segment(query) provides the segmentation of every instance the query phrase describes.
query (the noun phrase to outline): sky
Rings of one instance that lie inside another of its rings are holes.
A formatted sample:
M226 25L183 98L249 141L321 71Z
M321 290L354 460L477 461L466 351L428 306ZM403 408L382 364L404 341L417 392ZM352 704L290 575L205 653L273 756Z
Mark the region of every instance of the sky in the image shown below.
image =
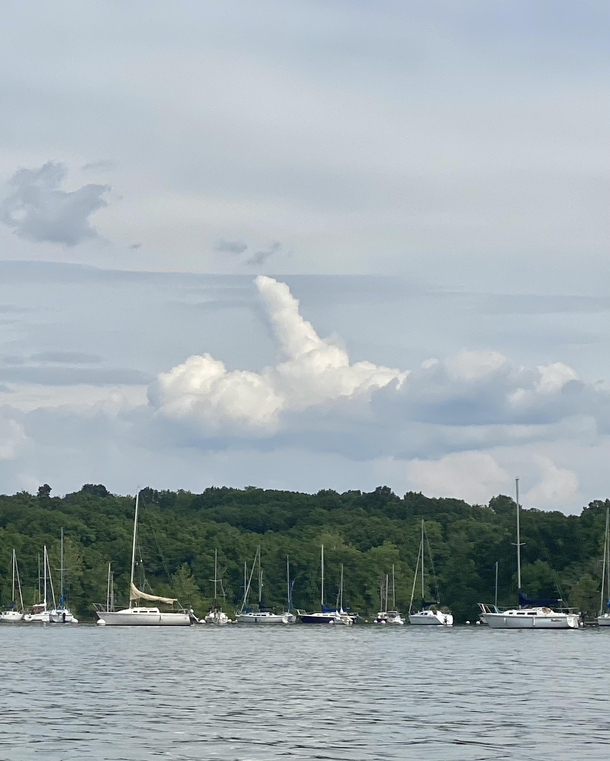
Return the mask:
M104 483L112 492L133 493L137 484L198 491L222 484L316 491L323 488L372 490L379 485L484 503L497 493L510 493L519 476L526 506L577 513L589 500L609 497L606 472L610 454L610 299L608 288L609 7L602 2L452 0L243 2L22 2L3 3L0 19L0 490L8 493L48 483L61 495L87 482Z

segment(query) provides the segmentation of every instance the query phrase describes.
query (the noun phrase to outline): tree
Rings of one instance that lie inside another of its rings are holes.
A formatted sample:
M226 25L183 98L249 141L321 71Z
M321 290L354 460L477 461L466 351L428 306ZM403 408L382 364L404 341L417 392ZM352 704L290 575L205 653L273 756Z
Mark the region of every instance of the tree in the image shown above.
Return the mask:
M46 483L38 487L37 498L42 499L49 499L52 489L49 485Z
M81 491L86 494L96 497L103 498L110 496L110 493L103 484L83 484Z

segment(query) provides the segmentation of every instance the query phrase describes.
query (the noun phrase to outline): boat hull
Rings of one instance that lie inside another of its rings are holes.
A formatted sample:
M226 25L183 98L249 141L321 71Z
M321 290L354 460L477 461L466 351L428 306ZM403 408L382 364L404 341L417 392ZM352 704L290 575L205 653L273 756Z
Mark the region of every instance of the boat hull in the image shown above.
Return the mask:
M247 613L243 614L239 614L235 617L238 624L257 625L286 625L294 623L296 619L295 619L294 615L288 613L280 614L258 614Z
M382 611L378 613L374 623L382 625L404 625L404 620L398 612L393 611L389 612Z
M610 614L605 614L597 617L597 622L598 626L610 627Z
M23 614L21 612L14 610L7 611L3 611L0 615L0 623L17 623L21 622L23 618Z
M26 623L50 623L49 612L42 612L44 613L28 614L29 613L24 614L22 620Z
M98 619L98 624L108 626L191 626L192 620L188 612L162 612L157 609L146 609L133 608L117 611L97 611Z
M55 624L75 624L79 622L70 611L66 609L57 609L49 612L49 622Z
M569 614L556 613L539 615L524 615L513 613L482 613L480 617L484 623L495 629L579 629L579 624L578 616Z
M299 615L300 622L304 624L333 624L337 623L338 615L333 612L326 613L300 614Z
M442 626L446 627L453 626L453 616L450 614L445 614L440 612L426 611L421 612L409 615L409 622L411 625L428 626Z

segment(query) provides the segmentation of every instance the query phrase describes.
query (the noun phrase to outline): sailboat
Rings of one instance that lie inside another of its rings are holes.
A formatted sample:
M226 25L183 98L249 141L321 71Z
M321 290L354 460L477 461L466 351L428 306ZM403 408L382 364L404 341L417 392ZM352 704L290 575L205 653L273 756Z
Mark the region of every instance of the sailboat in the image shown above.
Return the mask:
M78 623L77 619L65 605L65 580L64 557L64 531L62 527L61 531L60 548L60 592L59 605L53 608L49 613L49 619L50 623Z
M393 563L392 568L392 609L388 611L389 574L385 575L385 582L381 587L380 599L382 610L378 613L374 623L385 625L389 624L396 625L404 625L404 620L396 608L395 579L395 567Z
M24 608L18 567L15 549L12 549L12 594L10 604L0 614L0 622L9 623L17 623L22 621ZM18 592L18 601L16 598L16 589Z
M325 605L324 584L324 547L322 544L321 549L321 583L320 612L309 613L298 611L299 617L303 624L329 624L333 625L337 624L341 625L346 623L341 613L345 616L344 611L338 612L336 608L332 608ZM341 597L342 595L342 581L341 583Z
M610 511L607 507L606 514L606 521L604 547L601 590L599 615L597 617L597 622L599 626L610 626L610 521Z
M238 624L294 624L297 618L289 611L278 614L265 610L262 600L263 578L263 573L261 565L261 551L260 544L257 549L248 581L245 587L244 596L241 608L236 618ZM255 568L258 566L258 610L254 611L247 608L247 601Z
M141 591L135 586L134 579L136 558L137 532L139 505L139 489L136 495L135 503L132 548L129 593L129 607L116 611L110 609L110 597L108 596L105 608L95 603L96 612L100 626L190 626L193 622L190 611L170 612L161 611L158 607L133 606L133 603L142 600L170 605L176 603L176 599L157 596L148 594Z
M425 601L425 570L424 566L425 552L425 546L427 543L427 538L425 530L425 523L422 518L421 527L421 534L420 545L409 608L409 624L416 625L453 626L453 616L449 613L445 613L438 609L439 600L429 601ZM414 608L413 603L417 579L418 571L420 572L421 582L421 602L419 612Z
M215 548L214 563L214 577L213 581L214 585L214 599L211 608L200 623L216 625L225 625L231 623L231 620L227 614L223 611L219 602L217 593L218 585L221 581L218 577L218 550Z
M505 610L500 610L496 604L479 603L481 621L492 628L505 629L579 629L579 616L574 613L562 611L555 611L546 603L550 601L531 600L523 594L521 586L521 552L520 529L519 478L516 478L516 515L517 579L519 607Z
M45 544L43 547L42 572L42 579L40 573L40 562L39 564L39 602L31 606L23 615L23 621L29 623L50 623L47 593L49 586L51 593L51 598L53 602L53 608L55 608L55 598L49 564L47 548ZM42 587L40 587L41 579L42 581Z

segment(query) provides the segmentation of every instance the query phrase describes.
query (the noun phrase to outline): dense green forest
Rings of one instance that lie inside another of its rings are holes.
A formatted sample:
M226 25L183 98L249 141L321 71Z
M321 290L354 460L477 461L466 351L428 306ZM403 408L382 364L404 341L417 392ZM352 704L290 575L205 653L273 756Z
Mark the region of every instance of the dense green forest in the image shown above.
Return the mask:
M477 601L493 602L496 561L499 569L499 605L516 604L515 503L507 496L494 497L488 506L470 505L457 499L432 499L411 491L401 498L384 486L370 493L322 491L314 494L246 488L240 489L211 487L200 494L142 489L140 501L138 586L143 583L145 569L146 588L158 594L178 597L182 605L191 605L199 616L207 611L213 597L214 549L218 550L227 613L234 611L243 594L243 561L251 563L259 544L261 549L266 606L282 608L286 601L286 554L291 560L294 606L305 610L319 607L320 544L326 549L326 599L334 603L342 563L345 570L345 604L366 617L378 611L380 582L395 564L397 603L402 612L407 610L419 548L421 519L425 519L440 601L452 610L457 622L477 619ZM38 586L38 557L46 543L57 588L60 528L64 527L67 599L75 613L82 619L94 619L92 602L105 602L108 561L112 561L119 606L127 603L134 497L111 495L103 485L86 484L80 491L56 498L45 484L35 496L26 492L0 497L0 592L3 605L11 599L11 551L16 548L26 606L36 601ZM606 501L593 501L579 516L528 509L521 512L523 588L531 596L561 597L566 603L594 615L598 608Z

